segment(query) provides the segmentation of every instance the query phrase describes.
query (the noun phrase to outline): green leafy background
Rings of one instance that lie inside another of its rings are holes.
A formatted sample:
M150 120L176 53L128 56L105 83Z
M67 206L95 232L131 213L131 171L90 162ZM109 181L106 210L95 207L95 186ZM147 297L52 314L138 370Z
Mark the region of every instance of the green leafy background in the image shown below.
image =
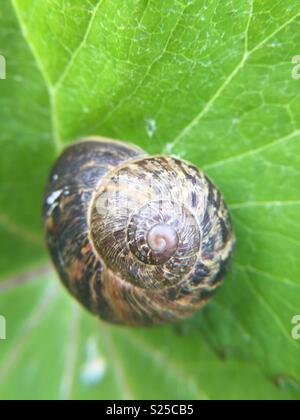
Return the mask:
M7 79L0 81L0 312L7 320L7 341L0 341L0 398L177 398L213 399L218 398L300 398L300 343L291 338L291 318L300 311L300 93L300 81L292 78L292 58L300 53L300 6L298 0L163 0L2 0L0 12L0 53L7 59ZM135 142L150 153L166 153L181 156L203 168L222 190L230 207L238 241L234 262L221 291L207 307L193 318L176 326L150 329L119 328L100 323L77 306L60 285L49 264L44 246L40 212L43 190L51 165L66 144L83 135L98 134Z

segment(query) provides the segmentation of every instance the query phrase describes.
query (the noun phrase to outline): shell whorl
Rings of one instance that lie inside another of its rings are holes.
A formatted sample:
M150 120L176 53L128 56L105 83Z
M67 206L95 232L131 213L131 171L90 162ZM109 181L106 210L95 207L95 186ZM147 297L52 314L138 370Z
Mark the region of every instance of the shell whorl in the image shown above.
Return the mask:
M104 319L115 323L134 325L148 325L172 322L190 315L203 305L220 284L234 245L234 239L229 214L221 194L204 174L188 162L165 156L149 156L134 146L105 139L76 143L65 151L53 170L47 190L44 209L48 246L61 278L68 289L90 310ZM68 194L56 193L67 188Z
M200 230L195 217L188 208L188 195L189 185L184 188L177 183L178 188L170 188L170 185L176 185L176 161L171 158L158 156L154 157L145 157L126 163L116 170L100 183L100 189L96 192L92 206L90 227L92 239L97 252L104 260L107 266L123 279L143 289L158 289L175 285L184 276L190 272L195 263L200 247ZM154 242L164 243L162 250L154 250Z

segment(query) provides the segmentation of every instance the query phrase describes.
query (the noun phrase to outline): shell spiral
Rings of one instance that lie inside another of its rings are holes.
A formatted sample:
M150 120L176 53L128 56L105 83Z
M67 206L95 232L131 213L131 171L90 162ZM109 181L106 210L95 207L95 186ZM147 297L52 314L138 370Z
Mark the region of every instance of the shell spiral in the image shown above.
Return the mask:
M44 216L47 244L54 263L62 281L69 291L89 310L104 320L118 324L133 325L148 325L170 323L189 316L206 303L221 283L233 250L235 241L229 214L222 195L204 173L188 162L165 156L150 156L136 146L108 139L95 138L79 141L66 149L53 168L46 190L44 204Z

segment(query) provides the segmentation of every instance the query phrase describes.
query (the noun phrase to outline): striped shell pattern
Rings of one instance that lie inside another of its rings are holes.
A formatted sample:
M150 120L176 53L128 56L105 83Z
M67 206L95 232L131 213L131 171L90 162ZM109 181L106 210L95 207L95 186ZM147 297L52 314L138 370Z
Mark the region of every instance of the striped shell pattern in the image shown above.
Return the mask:
M43 209L47 243L54 264L64 285L87 309L104 320L118 324L145 326L159 324L171 323L191 315L209 300L221 283L234 247L234 237L229 214L221 194L204 173L190 163L168 156L150 156L137 147L127 143L96 137L81 140L68 147L59 158L52 171L46 190Z

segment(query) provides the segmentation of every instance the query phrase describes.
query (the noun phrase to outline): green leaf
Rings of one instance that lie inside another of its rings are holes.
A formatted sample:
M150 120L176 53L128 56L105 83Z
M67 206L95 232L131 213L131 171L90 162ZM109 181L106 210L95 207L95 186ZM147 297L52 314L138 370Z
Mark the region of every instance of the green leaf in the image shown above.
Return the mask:
M292 339L292 318L300 312L300 221L300 81L292 77L292 58L300 53L300 10L298 1L246 0L227 1L183 0L126 0L50 0L39 2L28 0L3 0L0 13L0 54L6 58L7 78L0 81L0 289L0 314L6 317L7 341L0 341L0 398L49 398L53 399L150 398L240 399L245 398L300 399L300 342ZM237 249L231 270L220 293L208 306L194 317L176 326L150 329L119 328L100 323L77 306L45 265L47 257L43 242L41 207L44 186L52 164L64 146L81 135L97 134L134 142L150 153L176 154L202 167L221 189L230 207L237 236Z

